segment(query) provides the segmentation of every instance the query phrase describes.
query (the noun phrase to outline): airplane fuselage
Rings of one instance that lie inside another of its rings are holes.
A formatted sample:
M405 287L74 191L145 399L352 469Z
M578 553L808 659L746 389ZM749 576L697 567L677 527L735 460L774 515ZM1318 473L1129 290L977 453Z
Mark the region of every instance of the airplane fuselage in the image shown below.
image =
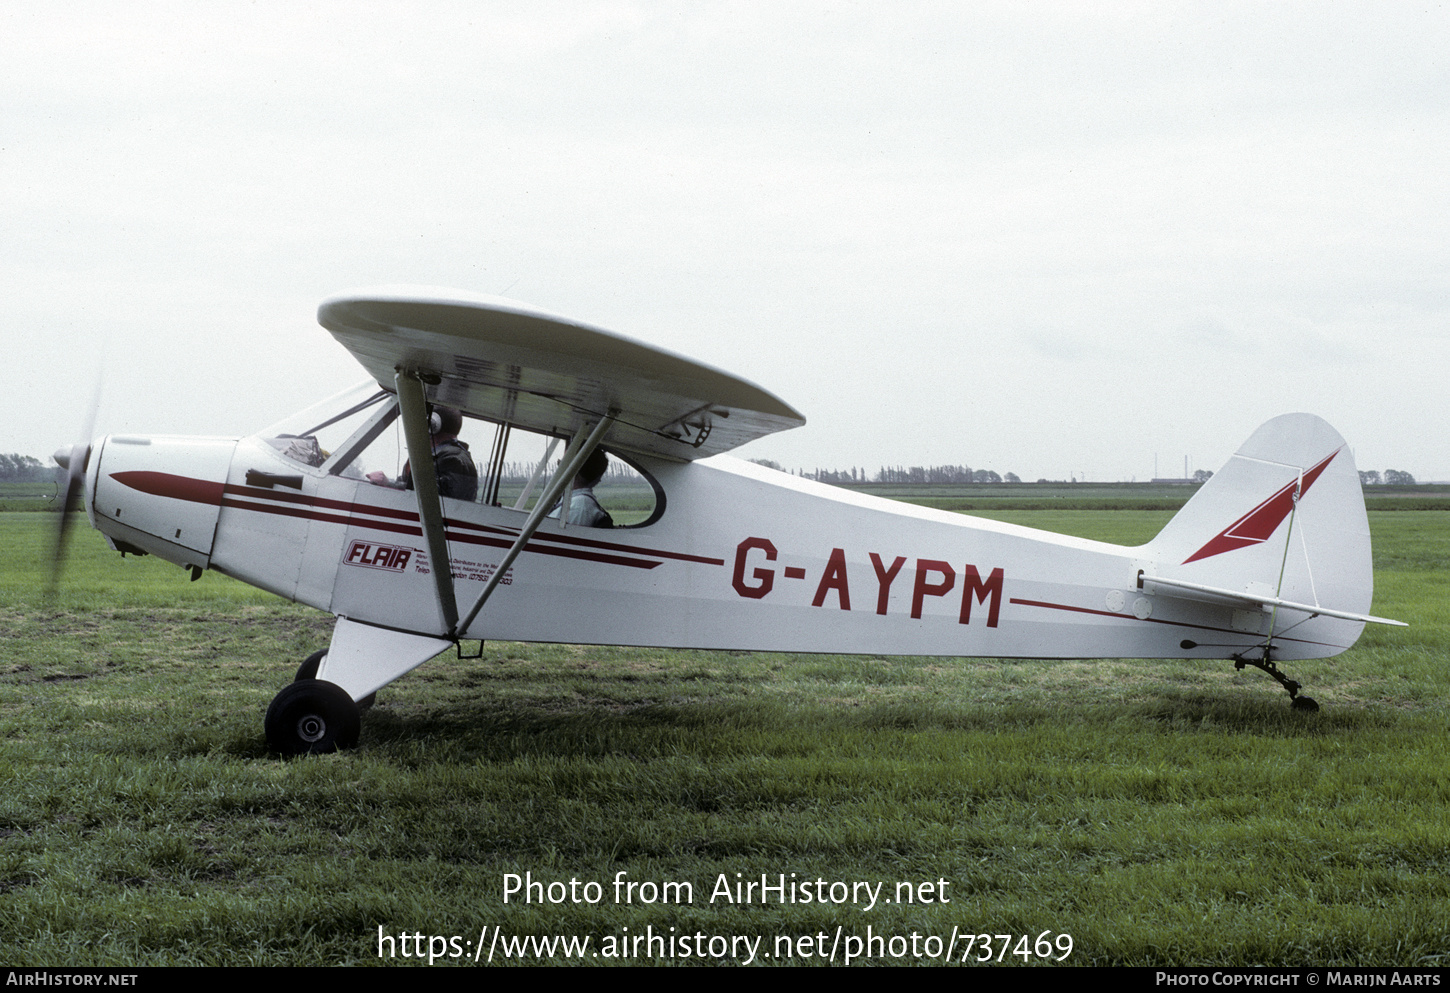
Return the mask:
M1262 642L1268 613L1140 588L1139 574L1162 571L1152 545L1127 548L893 502L805 480L723 455L685 464L638 456L636 462L657 481L666 505L649 526L601 530L544 521L463 638L766 651L1005 657L1228 657ZM115 540L188 566L210 568L281 596L364 624L446 638L414 494L299 465L262 440L157 438L106 438L93 461L92 523ZM445 498L442 504L458 604L471 604L519 533L524 512ZM1352 643L1361 625L1322 617L1278 640L1281 659L1334 655Z

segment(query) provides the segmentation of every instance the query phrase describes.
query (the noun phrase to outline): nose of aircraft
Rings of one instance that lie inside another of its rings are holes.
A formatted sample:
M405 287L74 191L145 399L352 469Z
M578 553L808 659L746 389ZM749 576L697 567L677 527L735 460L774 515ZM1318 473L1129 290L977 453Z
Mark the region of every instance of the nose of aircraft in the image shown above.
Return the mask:
M52 457L62 468L67 470L66 491L68 509L76 509L69 504L71 497L79 495L79 485L83 483L87 465L92 449L92 442L84 442L58 449Z
M84 467L77 469L77 454L73 449L67 474L74 480L79 472L87 496L92 524L109 538L113 547L144 551L198 571L208 567L215 531L236 439L159 436L109 435L92 443Z

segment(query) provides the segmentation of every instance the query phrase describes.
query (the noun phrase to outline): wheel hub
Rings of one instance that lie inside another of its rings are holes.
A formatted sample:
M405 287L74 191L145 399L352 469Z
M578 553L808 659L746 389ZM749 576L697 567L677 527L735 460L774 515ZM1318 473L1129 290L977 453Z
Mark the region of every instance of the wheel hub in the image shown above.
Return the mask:
M357 741L359 728L358 707L346 691L331 682L310 678L296 680L284 687L269 706L265 722L268 743L274 750L286 755L317 754L353 747Z
M297 732L300 739L309 743L314 743L324 738L327 731L326 721L320 716L315 714L309 714L300 718L297 723Z

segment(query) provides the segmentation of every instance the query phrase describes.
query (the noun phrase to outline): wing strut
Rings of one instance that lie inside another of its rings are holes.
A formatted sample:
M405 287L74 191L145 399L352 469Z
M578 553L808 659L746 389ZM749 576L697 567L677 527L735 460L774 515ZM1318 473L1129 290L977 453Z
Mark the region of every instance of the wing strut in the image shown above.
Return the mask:
M323 471L335 476L340 474L387 429L398 416L398 405L395 397L388 397L379 408L351 438L329 456L321 467ZM361 409L360 405L348 413L354 413Z
M450 638L457 628L458 612L434 463L428 422L427 405L422 379L418 373L400 368L395 373L395 383L419 514L428 550L432 575L445 630Z
M461 638L529 540L537 530L563 492L572 482L578 471L616 419L617 411L611 411L586 433L587 425L581 427L569 444L560 466L544 490L520 533L496 568L477 600L462 619L452 630L451 638ZM561 509L561 523L567 518L567 512Z
M543 478L548 462L551 458L559 440L557 437L551 437L545 452L537 468L534 470L513 506L514 510L524 510L531 495L539 479Z

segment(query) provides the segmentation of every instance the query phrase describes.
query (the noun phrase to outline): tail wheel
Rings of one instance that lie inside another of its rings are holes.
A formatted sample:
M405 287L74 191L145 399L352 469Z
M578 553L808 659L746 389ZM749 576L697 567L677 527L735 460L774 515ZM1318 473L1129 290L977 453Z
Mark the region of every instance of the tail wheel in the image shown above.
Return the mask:
M307 679L288 684L272 701L265 718L266 737L272 749L286 755L329 753L339 749L351 748L357 744L360 727L358 707L341 687L323 680Z

